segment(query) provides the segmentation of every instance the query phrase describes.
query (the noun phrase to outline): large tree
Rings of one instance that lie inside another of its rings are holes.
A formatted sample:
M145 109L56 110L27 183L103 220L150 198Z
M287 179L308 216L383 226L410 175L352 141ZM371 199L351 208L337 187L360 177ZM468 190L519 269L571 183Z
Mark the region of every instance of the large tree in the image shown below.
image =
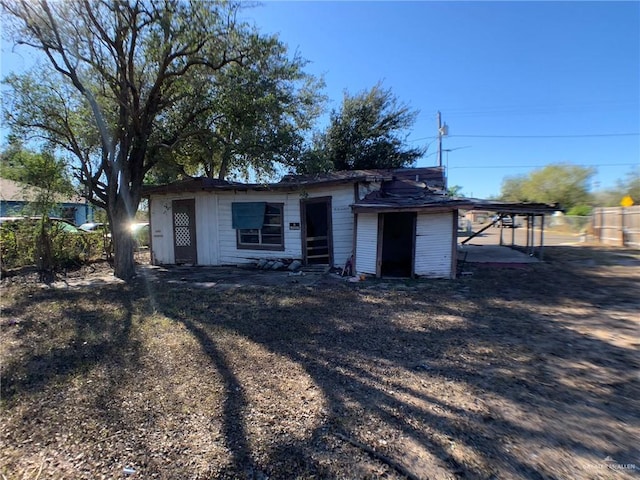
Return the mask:
M408 146L407 141L409 130L416 120L418 112L400 102L390 89L384 89L380 83L371 89L352 96L345 92L340 110L335 110L331 113L329 126L325 132L316 136L311 147L304 153L295 169L301 173L312 173L320 171L410 167L424 153L424 149Z
M150 2L139 0L69 0L62 2L23 0L0 0L6 19L12 20L6 30L15 42L41 51L47 62L30 74L9 77L8 83L12 89L6 110L10 126L25 135L32 131L71 154L78 163L78 178L93 203L107 210L114 243L114 267L116 277L127 279L134 277L133 241L128 234L127 227L140 201L143 179L160 158L159 152L180 142L182 133L200 113L197 107L185 116L172 115L173 109L183 99L200 93L208 75L243 61L251 52L257 35L236 21L238 5L232 2L164 0Z
M567 164L552 164L536 170L527 175L507 177L503 180L501 199L509 201L525 201L545 203L558 203L567 210L580 205L587 205L591 202L590 185L590 180L595 173L593 168Z
M323 108L324 98L320 92L323 82L304 72L305 61L298 55L288 56L287 48L275 36L256 39L251 55L241 65L235 64L217 72L203 83L204 92L196 97L191 95L176 105L173 114L179 118L198 108L201 114L190 124L190 131L173 151L166 155L161 168L153 172L156 179L167 181L173 176L203 175L225 179L231 176L247 178L250 173L262 179L274 175L277 165L288 165L299 156L307 131Z
M24 213L43 217L51 214L59 205L60 198L68 197L74 194L74 188L69 179L69 172L65 161L55 156L52 152L45 149L40 152L36 152L24 147L19 141L11 136L9 144L0 154L0 175L5 178L19 182L25 186L25 191L34 196L26 207Z
M622 199L626 196L630 196L636 206L640 204L640 166L630 169L625 177L616 181L615 187L599 191L594 194L594 204L598 206L619 206Z

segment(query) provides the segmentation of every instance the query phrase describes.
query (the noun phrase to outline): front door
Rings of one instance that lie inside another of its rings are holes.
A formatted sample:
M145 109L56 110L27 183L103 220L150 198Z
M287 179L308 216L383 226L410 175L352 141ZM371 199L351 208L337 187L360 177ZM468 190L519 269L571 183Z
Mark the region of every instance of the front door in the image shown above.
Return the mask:
M302 236L302 245L305 264L315 264L332 265L332 233L331 210L331 197L322 197L320 198L307 199L301 201L302 224L303 225Z
M197 264L196 234L195 223L195 199L187 199L185 200L176 200L172 202L174 241L174 246L175 264Z

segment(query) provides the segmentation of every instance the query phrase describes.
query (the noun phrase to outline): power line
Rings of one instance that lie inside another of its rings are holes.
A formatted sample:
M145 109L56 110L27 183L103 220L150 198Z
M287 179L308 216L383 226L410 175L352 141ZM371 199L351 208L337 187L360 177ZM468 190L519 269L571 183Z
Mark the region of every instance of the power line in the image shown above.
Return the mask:
M557 135L458 135L460 134L453 135L449 135L450 138L456 137L459 138L580 138L603 137L611 137L634 136L640 136L640 133L605 133L601 134L579 134Z
M521 138L543 139L546 138L587 138L610 137L640 136L640 133L600 133L596 134L575 134L553 135L471 135L461 134L448 135L447 138L512 138L516 139ZM407 140L410 142L414 142L424 140L430 140L437 139L439 136L431 136L429 137L423 137Z
M511 168L509 169L518 168L540 168L545 166L543 165L515 165L511 164L509 165L490 165L468 166L450 166L449 169L492 169ZM614 164L570 164L571 166L592 167L608 167L631 166L637 166L637 163L618 163Z
M457 118L463 116L498 116L544 114L562 114L591 112L596 113L600 112L605 113L614 111L631 110L637 110L638 104L637 99L631 99L626 101L594 101L574 103L560 103L525 105L481 106L465 108L441 108L449 115Z

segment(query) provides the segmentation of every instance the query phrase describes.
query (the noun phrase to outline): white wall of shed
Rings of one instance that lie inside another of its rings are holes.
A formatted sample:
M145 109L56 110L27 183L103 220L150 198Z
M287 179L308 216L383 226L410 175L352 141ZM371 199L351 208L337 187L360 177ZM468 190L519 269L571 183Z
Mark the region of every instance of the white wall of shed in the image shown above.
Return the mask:
M249 191L245 192L218 192L219 249L220 253L219 263L228 265L250 263L258 259L265 258L269 259L284 258L301 259L301 230L291 230L289 223L300 223L299 193L291 193ZM236 230L232 228L232 203L241 202L263 202L284 204L284 216L283 220L284 236L284 250L241 249L237 248L237 235Z
M175 263L173 233L172 200L195 198L196 220L197 252L199 265L229 265L249 263L261 258L285 258L302 259L301 224L299 230L290 230L290 223L301 223L300 202L302 198L332 197L332 205L333 257L335 266L343 266L353 251L353 214L350 207L354 202L354 188L352 183L339 186L312 188L302 192L226 191L160 195L152 195L150 211L152 243L152 259L155 264L171 264ZM236 231L232 227L232 202L258 202L284 203L284 250L237 249Z
M197 256L199 265L215 265L219 264L219 242L218 238L219 234L218 223L218 199L216 196L202 193L196 196L196 203L195 207L196 211L196 218Z
M149 213L150 217L151 253L152 264L170 264L174 263L173 237L173 226L171 201L170 197L162 195L163 196L153 196L150 201L150 209Z
M452 242L455 241L453 237L453 212L446 213L418 214L416 228L415 261L415 274L419 276L438 278L452 278Z
M177 200L195 199L195 212L197 256L197 264L202 265L218 265L217 216L217 200L215 196L202 193L194 194L185 193L177 195L161 195L153 196L150 203L150 219L152 250L152 263L157 264L175 264L173 228L172 201Z
M357 217L356 252L355 266L357 274L376 274L376 268L378 233L378 213L360 213Z

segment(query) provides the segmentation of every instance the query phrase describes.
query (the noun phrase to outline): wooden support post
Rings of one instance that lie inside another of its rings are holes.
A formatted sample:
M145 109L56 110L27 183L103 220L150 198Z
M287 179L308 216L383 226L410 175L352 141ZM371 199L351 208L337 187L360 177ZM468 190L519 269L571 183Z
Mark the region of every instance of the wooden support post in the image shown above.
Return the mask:
M512 222L511 243L511 247L513 248L515 244L515 234L516 222L515 215L512 214L511 217Z
M625 208L621 206L620 213L620 246L624 247L625 245Z
M527 219L526 224L527 222L526 238L526 242L525 251L527 254L529 250L530 236L530 215L531 214L527 213Z
M502 246L503 246L503 233L504 227L502 221L502 217L500 217L499 224L500 232L499 245Z

